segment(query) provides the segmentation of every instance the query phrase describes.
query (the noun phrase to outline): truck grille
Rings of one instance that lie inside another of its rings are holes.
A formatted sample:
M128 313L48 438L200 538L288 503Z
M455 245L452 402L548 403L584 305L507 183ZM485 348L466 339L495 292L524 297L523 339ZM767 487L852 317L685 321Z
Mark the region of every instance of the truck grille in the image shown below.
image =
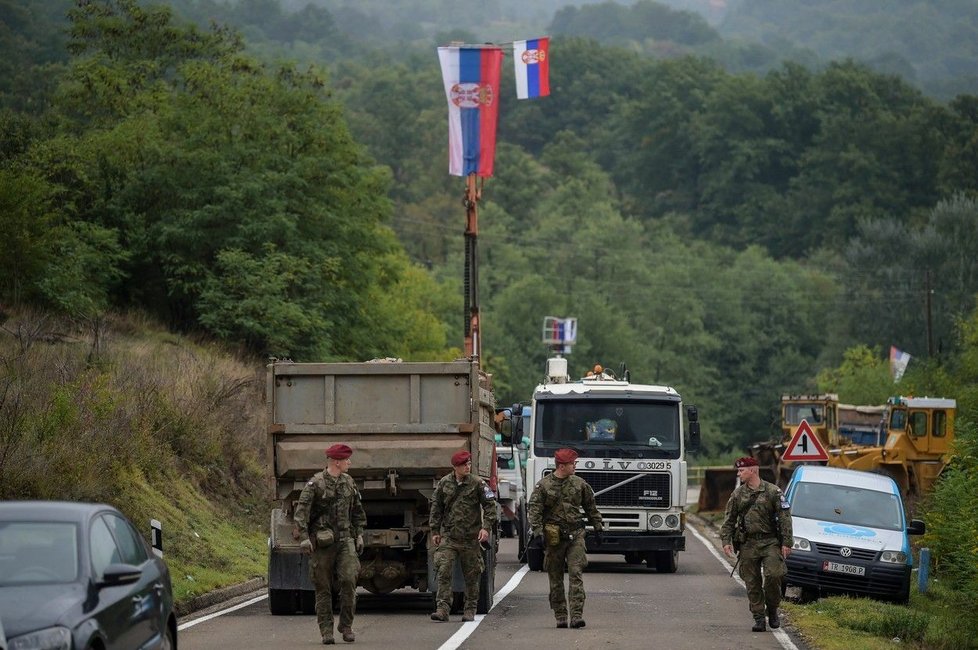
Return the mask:
M610 506L656 508L670 508L671 480L670 474L662 473L598 472L590 471L579 471L575 474L585 480L596 493L611 487L607 492L596 496L597 506ZM627 483L621 483L635 478Z

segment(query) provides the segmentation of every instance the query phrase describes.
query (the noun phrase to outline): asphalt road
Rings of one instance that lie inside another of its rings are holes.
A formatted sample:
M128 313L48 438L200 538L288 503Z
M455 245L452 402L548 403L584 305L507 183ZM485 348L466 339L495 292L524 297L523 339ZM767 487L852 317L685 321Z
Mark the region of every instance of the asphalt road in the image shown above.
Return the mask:
M476 650L497 650L503 648L546 648L558 643L565 648L619 648L772 649L805 647L798 639L782 632L752 633L745 591L717 556L712 532L699 527L687 531L687 552L681 553L676 574L658 574L654 569L627 565L620 556L591 555L584 579L588 598L584 612L587 625L584 629L555 629L553 616L549 608L547 579L545 573L517 573L524 567L516 561L516 540L502 540L496 578L496 590L504 590L509 581L512 590L497 600L493 609L474 623L462 624L455 615L449 623L430 622L431 596L408 591L379 598L365 593L359 600L354 630L357 634L356 646L397 650L462 648ZM228 612L226 607L180 619L179 645L184 650L311 648L321 645L314 616L271 616L266 599L257 593Z

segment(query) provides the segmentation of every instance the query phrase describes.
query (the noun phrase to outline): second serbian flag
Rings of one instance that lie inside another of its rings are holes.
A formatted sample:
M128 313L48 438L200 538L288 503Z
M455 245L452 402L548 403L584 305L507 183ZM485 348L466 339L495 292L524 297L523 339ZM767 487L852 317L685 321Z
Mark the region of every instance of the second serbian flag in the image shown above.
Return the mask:
M498 47L462 47L439 47L438 51L449 110L449 171L451 175L464 176L474 174L484 177L492 176L493 170L498 110L502 49Z
M520 41L515 41L513 45L513 56L518 99L523 99L547 96L550 92L549 81L549 37Z

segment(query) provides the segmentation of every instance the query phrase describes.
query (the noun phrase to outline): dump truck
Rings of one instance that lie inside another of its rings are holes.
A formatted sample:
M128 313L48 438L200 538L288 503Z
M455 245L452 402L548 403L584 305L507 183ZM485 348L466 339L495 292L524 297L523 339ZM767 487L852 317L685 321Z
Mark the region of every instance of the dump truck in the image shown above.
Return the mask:
M490 376L481 370L476 358L445 362L419 363L396 360L356 363L297 363L277 360L267 366L266 398L268 417L269 484L275 504L271 513L268 564L268 600L271 614L314 612L314 589L308 571L309 556L300 552L299 533L293 517L298 497L307 480L325 467L324 450L334 443L346 443L355 450L350 474L357 484L367 519L358 585L373 594L386 594L403 587L430 593L437 589L429 524L432 497L437 481L451 470L451 454L463 450L472 453L473 471L496 489L494 402ZM486 613L492 605L498 527L483 548L485 569L481 579L477 613ZM464 584L459 573L453 585L457 609L460 605Z

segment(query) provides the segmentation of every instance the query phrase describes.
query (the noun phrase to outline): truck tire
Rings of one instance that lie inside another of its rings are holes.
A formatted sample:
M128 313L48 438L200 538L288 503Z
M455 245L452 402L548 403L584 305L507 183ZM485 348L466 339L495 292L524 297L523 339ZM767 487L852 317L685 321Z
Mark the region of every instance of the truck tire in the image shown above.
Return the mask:
M529 535L529 529L525 514L524 508L519 507L517 515L518 519L517 531L518 537L518 561L522 563L526 562L526 551Z
M496 564L495 559L495 554L491 549L483 549L483 559L485 568L480 578L479 589L479 598L476 611L477 614L487 614L492 607L494 595L494 580Z
M268 596L269 610L272 615L291 615L296 613L299 608L297 600L298 592L294 590L282 589L269 589Z
M531 544L526 547L526 559L528 566L531 571L542 571L544 562L544 549L540 546Z
M658 551L654 552L655 560L655 568L660 573L675 573L678 568L678 551L670 550Z

